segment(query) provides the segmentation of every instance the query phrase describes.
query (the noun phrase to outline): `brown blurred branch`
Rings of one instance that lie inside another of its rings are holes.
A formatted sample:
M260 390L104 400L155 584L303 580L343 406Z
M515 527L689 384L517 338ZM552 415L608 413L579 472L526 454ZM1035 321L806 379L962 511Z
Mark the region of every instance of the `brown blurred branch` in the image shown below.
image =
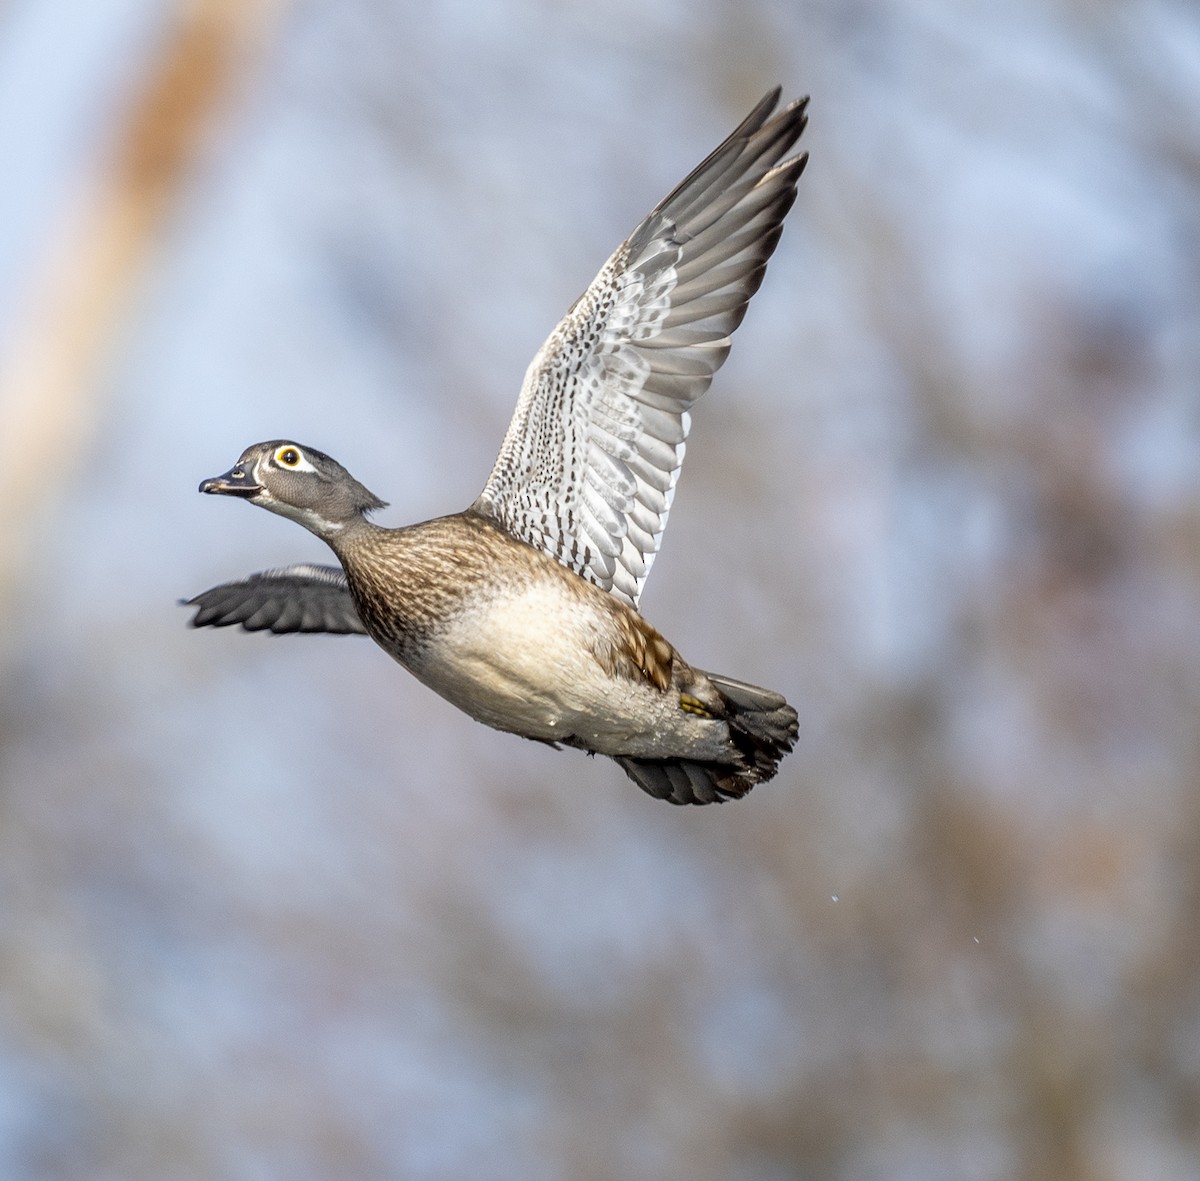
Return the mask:
M252 62L282 8L282 0L181 0L174 25L114 132L111 148L88 187L50 234L48 248L31 278L7 356L0 358L0 646L7 634L13 595L26 571L31 538L47 511L47 483L61 487L82 454L100 411L96 382L114 341L121 332L164 221L193 168L217 113Z

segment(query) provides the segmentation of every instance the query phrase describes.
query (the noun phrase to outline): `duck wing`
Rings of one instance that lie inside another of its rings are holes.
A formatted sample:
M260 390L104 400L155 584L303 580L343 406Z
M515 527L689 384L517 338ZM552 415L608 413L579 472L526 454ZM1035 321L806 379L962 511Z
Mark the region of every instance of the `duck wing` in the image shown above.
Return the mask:
M763 98L737 129L648 215L606 263L540 349L527 370L518 403L493 471L473 508L635 608L661 540L683 460L692 404L703 394L728 353L731 337L760 283L808 156L783 158L804 130L806 98L793 101L774 114L781 93L778 87Z
M345 574L341 568L306 564L298 564L253 574L243 579L216 586L183 603L197 609L190 623L195 627L240 625L246 631L268 630L277 634L300 632L326 632L340 634L366 634L352 599Z

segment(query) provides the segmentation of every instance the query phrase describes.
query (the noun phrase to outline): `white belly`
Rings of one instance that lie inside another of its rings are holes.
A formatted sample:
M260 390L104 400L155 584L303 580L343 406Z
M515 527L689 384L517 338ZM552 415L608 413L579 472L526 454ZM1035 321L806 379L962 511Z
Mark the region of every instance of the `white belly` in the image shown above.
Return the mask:
M546 580L508 596L486 600L457 616L424 651L418 663L408 667L421 681L468 714L494 728L549 741L576 739L600 753L628 753L662 732L663 722L681 717L674 699L647 684L609 675L593 655L599 629L612 626L611 616L589 609L587 598L567 593L559 580Z

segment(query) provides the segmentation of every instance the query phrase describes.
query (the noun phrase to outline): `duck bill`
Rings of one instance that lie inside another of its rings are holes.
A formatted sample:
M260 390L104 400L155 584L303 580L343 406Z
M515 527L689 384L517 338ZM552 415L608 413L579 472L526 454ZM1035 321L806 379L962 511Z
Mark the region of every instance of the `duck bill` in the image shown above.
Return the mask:
M203 480L199 486L199 492L207 494L216 494L247 498L252 498L263 491L262 486L256 483L248 471L245 463L239 463L224 474Z

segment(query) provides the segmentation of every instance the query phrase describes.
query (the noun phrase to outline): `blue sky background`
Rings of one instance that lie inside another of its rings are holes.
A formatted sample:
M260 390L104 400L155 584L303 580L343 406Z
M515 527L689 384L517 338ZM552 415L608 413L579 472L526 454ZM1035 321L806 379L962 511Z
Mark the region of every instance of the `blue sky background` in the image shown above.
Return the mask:
M717 2L444 4L14 0L0 9L0 1030L0 1173L10 1178L498 1178L1167 1179L1200 1173L1200 993L1197 989L1200 801L1200 20L1186 3ZM337 456L405 522L463 508L483 486L531 355L625 233L775 85L812 96L808 169L769 274L695 423L671 525L642 609L691 661L784 691L801 712L801 740L776 780L728 808L673 810L640 794L613 765L494 734L457 714L363 640L189 631L178 598L256 569L323 556L320 542L280 519L195 493L254 440L291 436ZM130 115L188 18L232 25L256 15L159 219L141 227L139 260L110 291L87 252ZM21 375L70 337L55 296L91 274L97 348L46 393Z

